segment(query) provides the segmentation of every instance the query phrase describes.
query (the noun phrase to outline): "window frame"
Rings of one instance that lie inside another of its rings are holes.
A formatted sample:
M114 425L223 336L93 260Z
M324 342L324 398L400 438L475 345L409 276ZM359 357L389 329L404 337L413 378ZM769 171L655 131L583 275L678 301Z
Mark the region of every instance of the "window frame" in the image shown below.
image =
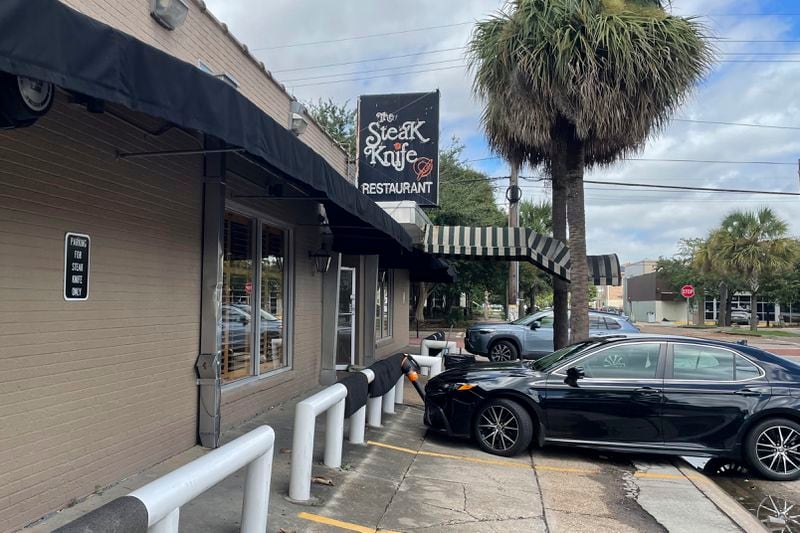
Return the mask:
M386 292L387 300L387 313L385 317L383 315L383 303L381 298L380 302L381 314L376 313L374 329L375 329L375 342L385 342L391 340L393 336L394 300L394 270L387 268L379 268L376 283L376 300L375 304L377 309L381 291L380 276L381 271L386 271L386 283L383 288ZM383 335L384 320L388 321L387 334Z
M696 343L688 341L680 342L668 342L667 364L664 375L664 383L713 383L722 384L745 383L750 381L761 380L766 376L766 372L761 365L757 363L751 358L742 353L726 347ZM675 345L686 345L694 347L709 348L728 352L733 354L733 380L686 379L677 379L673 377L674 367L674 349ZM760 375L741 380L736 379L736 356L743 358L758 369Z
M294 349L295 293L295 246L294 239L295 229L294 225L267 215L259 210L226 200L225 211L250 219L253 241L252 245L253 265L252 275L253 283L253 297L250 317L258 317L252 321L257 325L251 328L251 375L222 384L223 391L288 372L294 370ZM285 241L285 255L283 268L284 278L284 295L285 305L283 321L283 348L286 360L286 366L262 373L260 371L260 345L261 275L260 262L263 249L263 225L267 225L284 232ZM222 349L221 344L218 349Z
M666 342L657 340L645 340L633 342L614 342L585 354L581 355L575 359L567 362L550 374L562 377L566 377L566 370L570 368L580 366L580 362L590 357L594 356L610 349L622 346L632 346L646 344L659 344L659 358L655 378L595 378L589 377L581 378L581 382L585 381L589 383L610 382L656 382L660 383L664 380L666 365L666 361L668 358L668 347Z

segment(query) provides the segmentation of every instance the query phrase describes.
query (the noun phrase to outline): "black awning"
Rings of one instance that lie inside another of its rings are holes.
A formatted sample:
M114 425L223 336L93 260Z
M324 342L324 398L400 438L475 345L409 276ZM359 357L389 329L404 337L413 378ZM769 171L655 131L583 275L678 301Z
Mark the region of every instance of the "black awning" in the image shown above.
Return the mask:
M334 170L326 161L232 87L191 65L80 13L55 0L1 0L0 5L0 71L50 82L64 89L113 103L216 137L232 146L245 149L288 179L295 180L316 193L329 199L328 203L348 213L362 225L374 228L403 248L411 250L412 242L408 233L376 204Z

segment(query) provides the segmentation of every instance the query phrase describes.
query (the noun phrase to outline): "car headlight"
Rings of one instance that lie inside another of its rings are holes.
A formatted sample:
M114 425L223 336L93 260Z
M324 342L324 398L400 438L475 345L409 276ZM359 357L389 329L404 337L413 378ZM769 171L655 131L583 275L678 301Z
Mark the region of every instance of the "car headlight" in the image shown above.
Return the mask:
M488 334L493 333L497 330L491 329L479 329L478 332L482 334Z
M442 389L452 392L453 391L463 391L470 390L478 386L476 384L466 383L461 383L455 382L457 383L447 383L442 385Z

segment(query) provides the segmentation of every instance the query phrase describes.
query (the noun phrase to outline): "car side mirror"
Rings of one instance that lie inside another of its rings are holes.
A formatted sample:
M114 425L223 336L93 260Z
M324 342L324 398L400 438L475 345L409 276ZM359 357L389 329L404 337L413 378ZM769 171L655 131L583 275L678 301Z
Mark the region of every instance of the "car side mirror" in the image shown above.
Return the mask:
M239 320L241 324L246 325L249 323L249 319L247 317L243 316L241 316Z
M583 367L572 367L567 370L567 376L564 381L568 385L572 387L578 387L578 380L585 377L585 373Z
M536 330L540 328L540 323L537 321L535 321L531 323L530 328L532 330Z

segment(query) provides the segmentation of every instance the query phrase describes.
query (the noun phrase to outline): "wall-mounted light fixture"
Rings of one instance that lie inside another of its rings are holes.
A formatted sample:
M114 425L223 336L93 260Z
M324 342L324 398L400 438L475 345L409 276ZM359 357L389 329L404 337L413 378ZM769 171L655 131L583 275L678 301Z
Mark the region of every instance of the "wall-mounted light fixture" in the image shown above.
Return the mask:
M174 30L183 24L188 14L188 4L183 0L151 0L151 16L160 24L168 30Z
M305 117L306 109L300 102L292 101L290 111L290 130L296 135L301 135L306 129L308 125L308 121Z
M321 248L314 252L309 252L309 256L314 263L315 271L319 273L324 273L328 271L330 267L332 258L331 253L324 248Z

